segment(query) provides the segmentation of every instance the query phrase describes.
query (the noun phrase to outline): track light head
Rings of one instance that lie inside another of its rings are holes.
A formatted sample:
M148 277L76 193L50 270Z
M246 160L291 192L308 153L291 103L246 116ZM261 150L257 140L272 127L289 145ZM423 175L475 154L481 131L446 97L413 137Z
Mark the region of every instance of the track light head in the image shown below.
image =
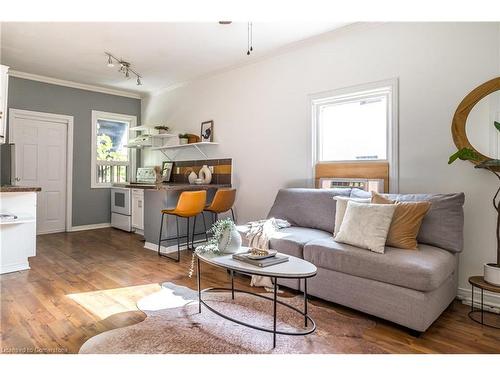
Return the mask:
M138 86L142 85L142 83L140 77L137 77L137 84Z
M129 70L128 67L125 71L125 76L127 79L130 78Z

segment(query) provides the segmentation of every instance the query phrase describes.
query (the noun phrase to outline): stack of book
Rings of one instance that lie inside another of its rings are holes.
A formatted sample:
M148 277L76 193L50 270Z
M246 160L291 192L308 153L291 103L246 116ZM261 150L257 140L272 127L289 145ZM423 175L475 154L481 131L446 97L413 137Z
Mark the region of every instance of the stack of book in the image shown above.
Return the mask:
M289 257L285 255L281 254L276 254L272 256L260 259L253 258L251 252L246 252L242 253L237 253L232 255L233 259L241 261L250 264L260 267L266 267L274 265L288 261Z

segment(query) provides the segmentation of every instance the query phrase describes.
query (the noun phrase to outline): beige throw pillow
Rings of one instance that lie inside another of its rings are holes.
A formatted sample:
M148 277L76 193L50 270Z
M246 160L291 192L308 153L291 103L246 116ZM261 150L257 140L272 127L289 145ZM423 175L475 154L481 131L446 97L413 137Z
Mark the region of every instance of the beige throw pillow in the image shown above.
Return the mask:
M430 208L431 204L430 202L395 202L377 193L373 192L372 195L372 203L381 204L396 204L396 207L388 235L386 243L389 246L405 249L417 250L418 245L416 239L423 219Z
M339 232L335 237L335 241L352 245L367 249L379 253L384 253L385 245L387 237L396 206L391 204L382 204L360 203L349 200L347 207Z
M372 198L351 198L343 196L336 196L332 198L336 201L335 222L334 231L334 237L338 233L344 217L348 202L353 201L361 203L370 203Z

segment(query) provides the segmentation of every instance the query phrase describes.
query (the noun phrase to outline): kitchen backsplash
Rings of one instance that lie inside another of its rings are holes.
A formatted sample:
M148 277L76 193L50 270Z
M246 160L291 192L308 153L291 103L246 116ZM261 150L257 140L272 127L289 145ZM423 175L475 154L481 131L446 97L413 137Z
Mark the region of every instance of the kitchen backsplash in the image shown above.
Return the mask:
M193 170L197 175L204 164L209 167L213 167L212 184L231 184L232 168L232 159L225 158L225 159L194 160L182 161L176 161L174 164L170 182L179 183L188 183L188 176Z

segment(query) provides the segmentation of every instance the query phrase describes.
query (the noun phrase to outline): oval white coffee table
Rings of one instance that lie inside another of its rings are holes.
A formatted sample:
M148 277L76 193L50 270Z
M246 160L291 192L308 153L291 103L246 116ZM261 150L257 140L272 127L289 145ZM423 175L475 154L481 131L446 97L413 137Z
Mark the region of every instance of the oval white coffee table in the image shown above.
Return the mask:
M223 318L247 327L271 333L273 333L273 348L276 347L276 334L298 336L312 334L316 328L316 324L312 318L308 315L307 306L307 279L315 276L317 272L317 268L311 263L299 258L287 255L290 259L286 262L271 266L265 267L258 267L232 258L232 254L225 255L203 254L196 254L197 258L197 282L200 314L202 305L214 313ZM207 303L202 297L205 292L225 292L230 290L233 301L235 298L235 292L248 294L269 300L273 302L273 329L253 325L228 316L218 311ZM234 288L234 271L249 275L264 276L270 277L273 281L274 287L273 298L259 294ZM304 310L302 311L291 305L277 299L277 278L304 280ZM221 288L223 287L201 289L201 262L229 270L231 275L231 288ZM300 314L304 317L304 326L308 329L297 331L280 331L276 329L277 313L277 303L293 310ZM241 251L246 251L249 249L243 247ZM312 327L308 327L310 321Z

